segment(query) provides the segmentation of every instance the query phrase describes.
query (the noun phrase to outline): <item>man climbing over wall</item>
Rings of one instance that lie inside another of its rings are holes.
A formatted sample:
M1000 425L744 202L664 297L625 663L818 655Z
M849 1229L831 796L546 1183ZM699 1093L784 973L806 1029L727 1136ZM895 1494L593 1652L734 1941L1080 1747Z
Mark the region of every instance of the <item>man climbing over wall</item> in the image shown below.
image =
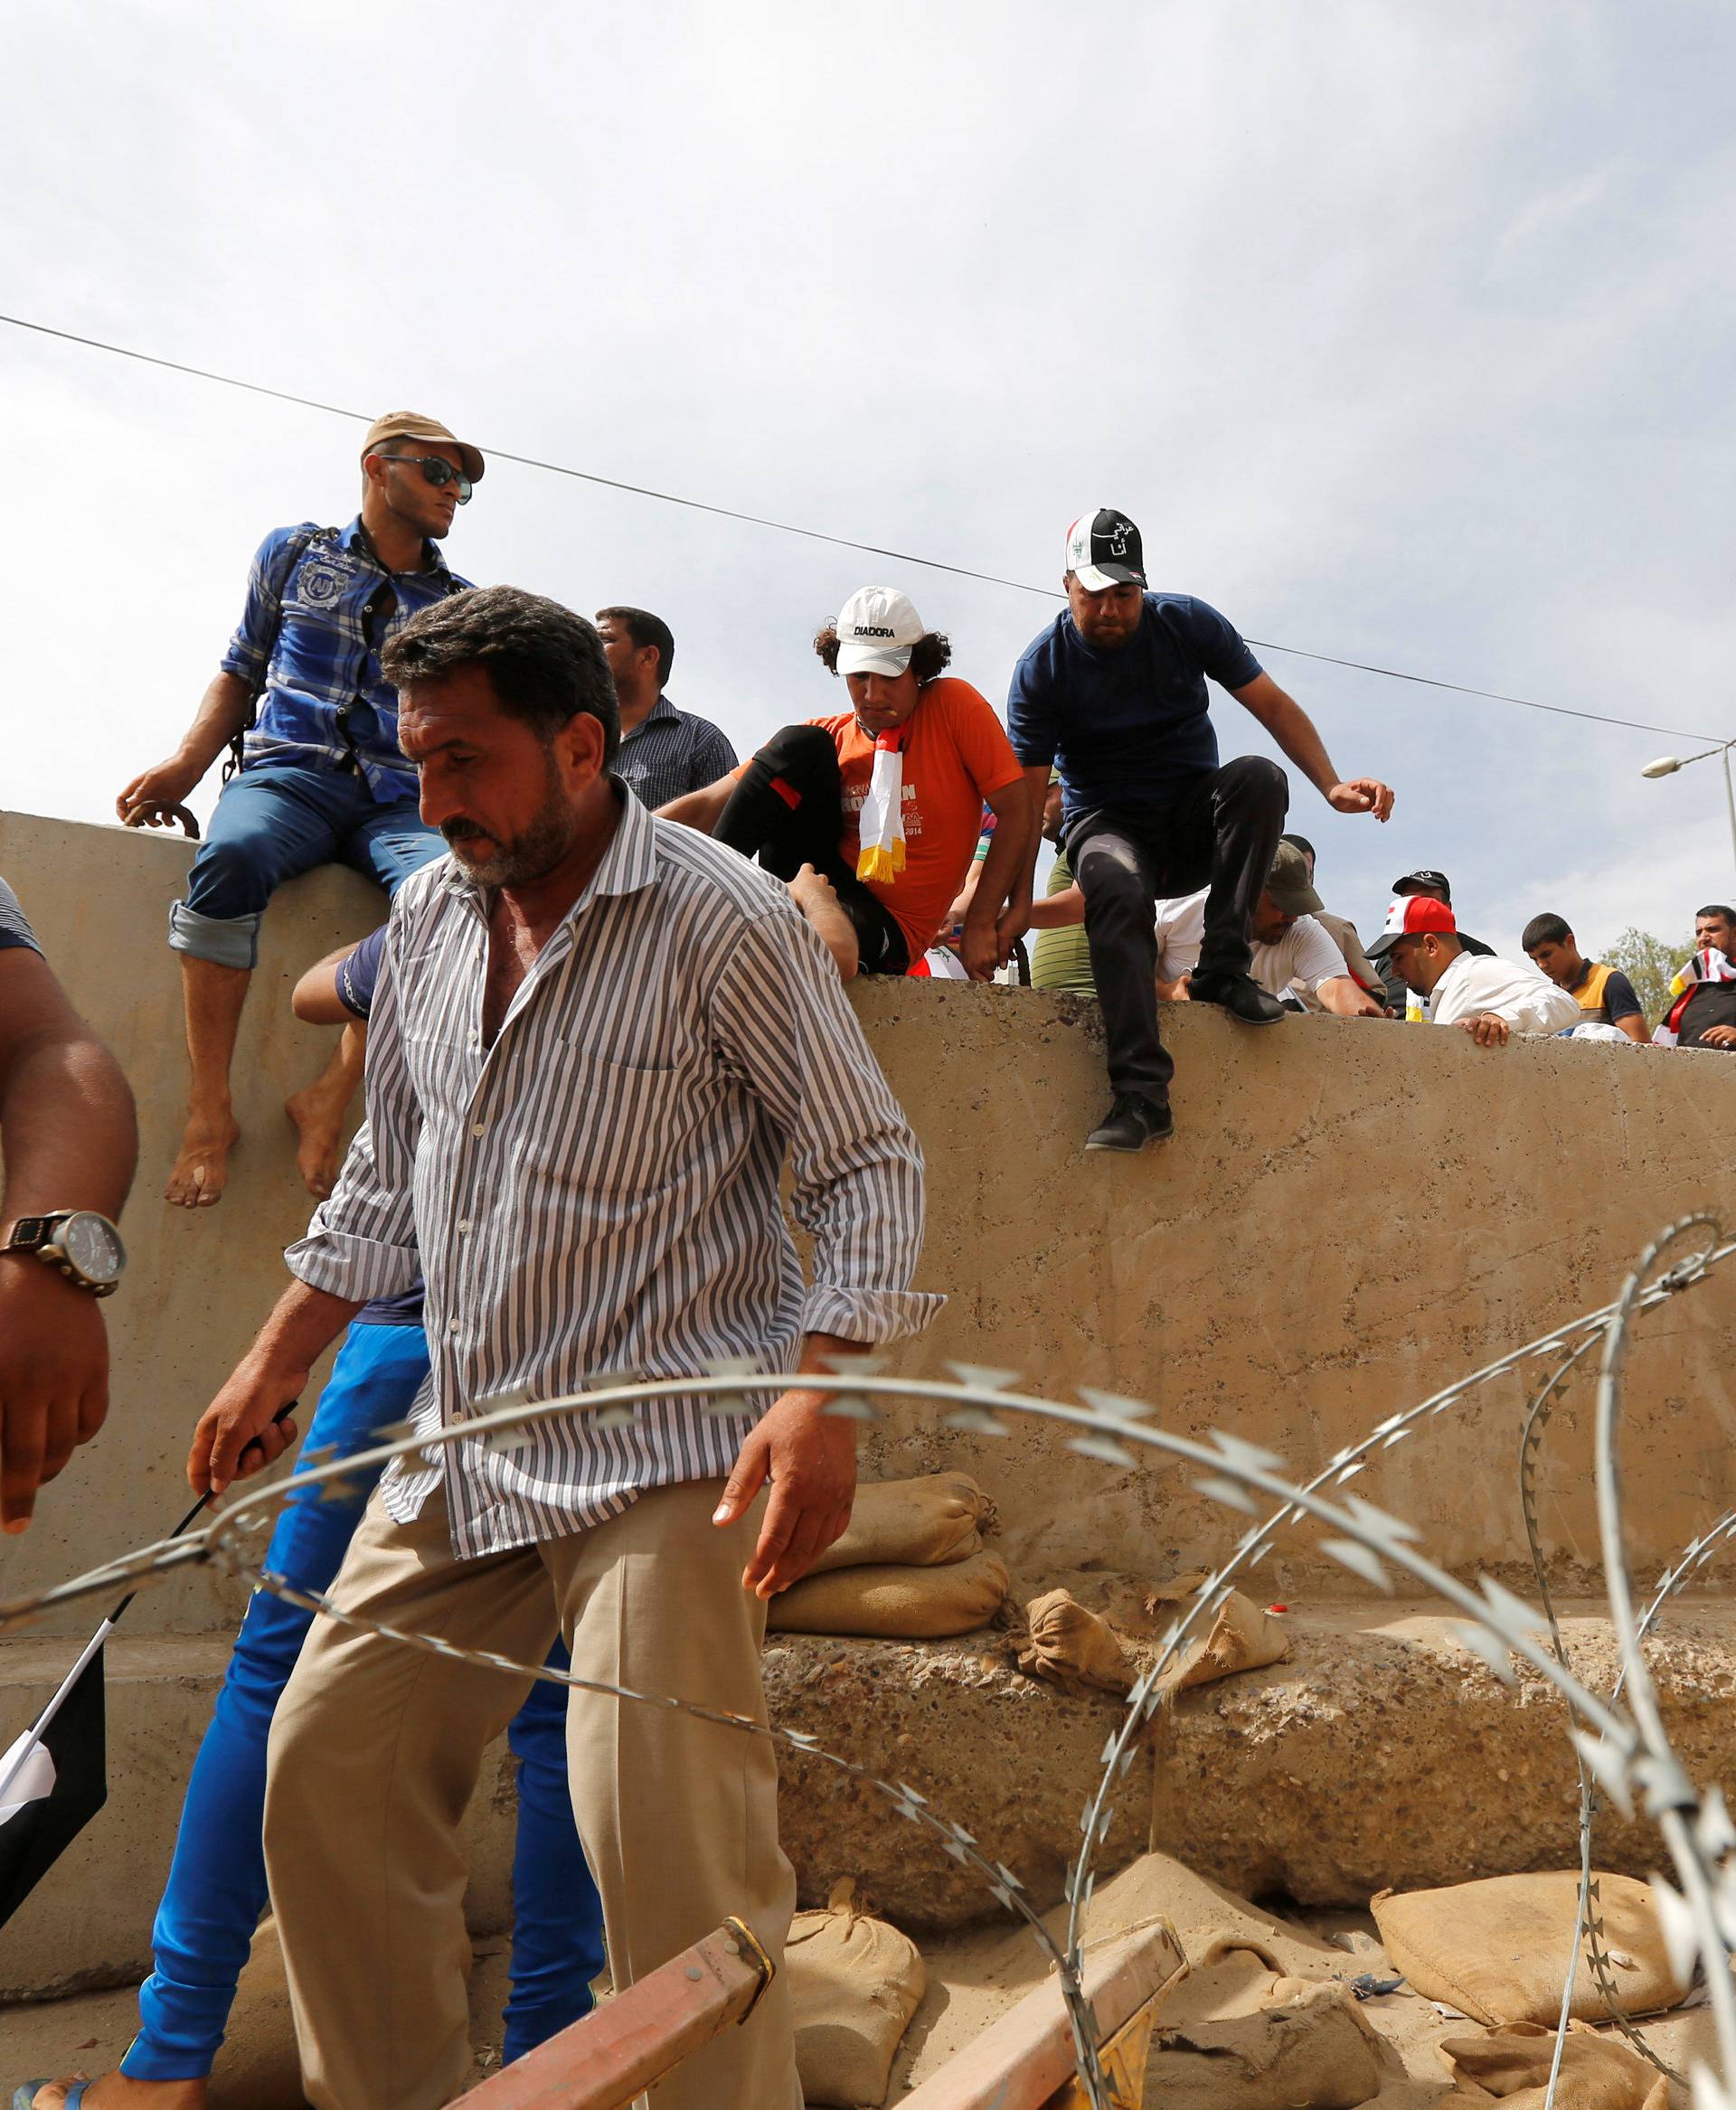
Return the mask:
M427 1436L507 1389L553 1399L609 1367L695 1381L695 1392L647 1405L627 1438L579 1413L536 1424L523 1449L466 1445L395 1465L372 1500L331 1595L342 1609L457 1644L447 1656L321 1620L304 1647L271 1729L265 1846L309 2099L317 2110L436 2110L458 2087L469 2060L459 1822L486 1749L530 1687L464 1653L476 1646L534 1664L564 1630L576 1675L765 1720L760 1660L767 1603L846 1528L856 1473L854 1427L802 1383L712 1415L703 1380L724 1356L807 1374L924 1325L940 1300L910 1291L923 1215L922 1159L820 945L782 887L729 851L654 816L609 774L618 736L614 688L593 627L542 598L496 587L422 611L387 652L403 693L401 735L453 858L412 878L394 907L369 1029L368 1122L289 1266L296 1278L199 1426L188 1467L194 1487L228 1485L255 1440L268 1463L282 1447L272 1419L361 1302L426 1283L431 1371L413 1418ZM736 1914L777 1959L795 1901L795 1877L777 1842L777 1764L766 1740L694 1716L575 1690L568 1703L569 1789L604 1907L611 1973L631 1983ZM780 1972L746 2021L707 2045L657 2090L661 2110L800 2110L788 1983ZM814 1235L806 1283L779 1196L788 1151L794 1214Z
M396 692L380 671L382 647L417 611L466 588L438 551L485 466L481 454L426 416L394 411L374 421L362 448L362 512L343 530L305 523L269 533L254 558L241 621L178 750L125 787L116 808L127 824L165 824L226 748L241 741L241 768L224 786L190 873L187 896L171 909L169 945L181 955L191 1080L186 1126L165 1197L192 1210L220 1201L239 1130L232 1113L229 1073L265 907L278 885L326 862L344 862L392 891L443 847L420 818L415 775L398 747ZM302 1174L316 1193L328 1191L337 1121L359 1078L341 1050L316 1085L288 1104L303 1132Z
M1568 1031L1580 1022L1580 1011L1573 997L1529 963L1522 966L1490 953L1473 955L1458 937L1453 909L1434 896L1412 894L1392 902L1382 933L1370 955L1378 966L1388 960L1404 986L1430 1001L1430 1017L1436 1024L1460 1026L1478 1046L1505 1046L1512 1031L1549 1036Z
M784 728L731 776L661 809L665 817L702 830L775 872L831 952L845 982L858 972L901 975L924 958L971 867L986 805L997 823L965 922L959 950L971 977L985 981L1006 960L1024 926L1004 911L1015 880L1035 858L1037 802L1030 802L1017 759L991 706L970 684L945 674L952 651L946 636L928 631L906 595L891 588L864 588L813 641L823 664L846 681L852 711Z
M1285 1008L1251 978L1250 925L1271 866L1288 801L1285 773L1269 760L1245 756L1221 766L1205 682L1214 680L1245 707L1336 811L1388 818L1394 794L1374 777L1340 779L1309 717L1261 668L1241 636L1218 611L1191 596L1147 589L1139 529L1121 512L1106 506L1072 523L1064 543L1067 608L1027 648L1012 675L1007 722L1035 802L1044 796L1051 766L1059 761L1064 789L1061 846L1084 898L1086 934L1106 1031L1112 1105L1085 1142L1087 1150L1136 1151L1173 1131L1167 1088L1175 1067L1158 1035L1154 900L1206 888L1201 958L1191 982L1192 1001L1217 1003L1250 1026L1277 1022ZM1033 843L1022 885L1023 906L1029 911L1035 855Z
M250 1945L269 1897L262 1832L268 1739L275 1710L315 1617L307 1608L262 1589L252 1597L191 1774L166 1886L152 1926L154 1970L139 1990L139 2029L117 2070L90 2080L81 2072L18 2091L31 2110L203 2110ZM564 1687L538 1681L506 1730L517 1766L511 1993L505 2014L504 2058L514 2060L591 2011L591 1983L604 1965L601 1905L575 1830L566 1777ZM307 1452L348 1456L373 1447L377 1431L409 1417L430 1367L420 1281L407 1293L363 1305L348 1329L307 1429ZM338 1487L306 1490L284 1504L264 1556L265 1567L309 1597L329 1588L380 1474L377 1466L354 1470ZM365 1021L373 1009L387 935L384 926L306 973L294 994L297 1014L311 1023ZM557 1641L547 1662L564 1672L569 1659Z

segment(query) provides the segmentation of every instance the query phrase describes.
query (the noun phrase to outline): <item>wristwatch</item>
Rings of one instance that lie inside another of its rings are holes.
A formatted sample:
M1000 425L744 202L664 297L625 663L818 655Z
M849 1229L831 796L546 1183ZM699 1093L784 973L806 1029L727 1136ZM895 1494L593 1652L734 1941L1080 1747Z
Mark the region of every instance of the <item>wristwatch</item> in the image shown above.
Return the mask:
M90 1210L72 1210L18 1218L0 1248L0 1254L26 1253L52 1267L77 1286L99 1297L112 1294L118 1286L127 1256L117 1227L102 1214Z

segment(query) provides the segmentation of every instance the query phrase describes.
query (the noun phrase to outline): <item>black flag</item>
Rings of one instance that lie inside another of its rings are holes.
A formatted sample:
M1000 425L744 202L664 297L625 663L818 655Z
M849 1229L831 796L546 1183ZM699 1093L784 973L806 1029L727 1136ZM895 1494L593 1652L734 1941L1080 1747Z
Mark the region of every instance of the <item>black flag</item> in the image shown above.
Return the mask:
M5 1924L66 1847L106 1802L104 1654L99 1648L89 1662L43 1732L21 1776L0 1793L0 1926ZM0 1755L0 1777L9 1769L6 1757Z

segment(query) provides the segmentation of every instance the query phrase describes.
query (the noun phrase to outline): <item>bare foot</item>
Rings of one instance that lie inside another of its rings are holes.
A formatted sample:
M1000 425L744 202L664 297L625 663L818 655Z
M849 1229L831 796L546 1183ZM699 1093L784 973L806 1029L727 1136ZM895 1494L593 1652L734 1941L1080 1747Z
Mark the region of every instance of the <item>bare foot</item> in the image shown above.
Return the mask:
M290 1096L285 1103L286 1112L298 1131L297 1166L307 1191L316 1199L324 1200L333 1192L338 1168L343 1122L351 1094L345 1079L341 1095L328 1087L326 1075L311 1085Z
M240 1138L240 1128L226 1108L221 1115L207 1116L192 1113L164 1197L172 1202L191 1210L214 1205L222 1198L227 1177L229 1154Z
M133 2079L116 2072L103 2076L87 2088L82 2100L87 2110L206 2110L208 2084L203 2079L156 2082ZM63 2110L69 2081L86 2077L80 2072L63 2079L52 2082L37 2092L31 2110Z

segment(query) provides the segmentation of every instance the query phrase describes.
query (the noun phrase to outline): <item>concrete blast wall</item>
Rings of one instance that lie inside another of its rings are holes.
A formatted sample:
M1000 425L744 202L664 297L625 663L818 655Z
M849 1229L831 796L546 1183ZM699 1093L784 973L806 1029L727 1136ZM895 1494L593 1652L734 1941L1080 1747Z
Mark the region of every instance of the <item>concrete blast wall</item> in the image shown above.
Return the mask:
M1480 1051L1456 1031L1302 1018L1255 1034L1207 1010L1172 1009L1177 1137L1137 1158L1082 1157L1078 1144L1105 1100L1095 1005L1001 987L865 983L855 987L858 1013L929 1155L930 1218L920 1282L950 1298L932 1333L899 1352L898 1369L942 1375L952 1360L999 1365L1059 1399L1085 1383L1141 1395L1178 1431L1235 1430L1308 1471L1399 1407L1613 1294L1642 1243L1668 1220L1729 1201L1736 1060L1551 1041ZM164 944L168 903L180 890L192 846L105 828L0 815L0 860L74 997L117 1051L139 1097L142 1172L124 1222L133 1266L109 1306L116 1369L109 1427L47 1493L33 1531L0 1549L0 1590L8 1595L159 1534L184 1506L183 1464L190 1428L282 1284L280 1251L308 1215L281 1101L320 1066L332 1040L289 1016L288 986L305 965L377 918L381 897L351 873L327 870L284 890L268 918L235 1073L244 1139L223 1203L193 1215L158 1199L179 1129L184 1072L176 964ZM911 1407L870 1437L868 1470L885 1474L969 1462L998 1498L1020 1577L1094 1562L1155 1577L1224 1547L1232 1523L1165 1465L1122 1473L1068 1454L1052 1427L1020 1424L1006 1439L959 1439ZM1735 1268L1649 1319L1630 1370L1624 1459L1632 1556L1651 1570L1729 1503ZM1427 1549L1453 1566L1505 1566L1524 1554L1515 1490L1517 1380L1372 1463L1356 1489L1420 1524ZM1585 1395L1557 1417L1546 1516L1551 1556L1564 1571L1596 1561ZM233 1590L194 1576L157 1587L129 1615L135 1634L221 1628L237 1609ZM1295 1578L1311 1566L1305 1545L1286 1550ZM34 1634L88 1626L81 1609Z

